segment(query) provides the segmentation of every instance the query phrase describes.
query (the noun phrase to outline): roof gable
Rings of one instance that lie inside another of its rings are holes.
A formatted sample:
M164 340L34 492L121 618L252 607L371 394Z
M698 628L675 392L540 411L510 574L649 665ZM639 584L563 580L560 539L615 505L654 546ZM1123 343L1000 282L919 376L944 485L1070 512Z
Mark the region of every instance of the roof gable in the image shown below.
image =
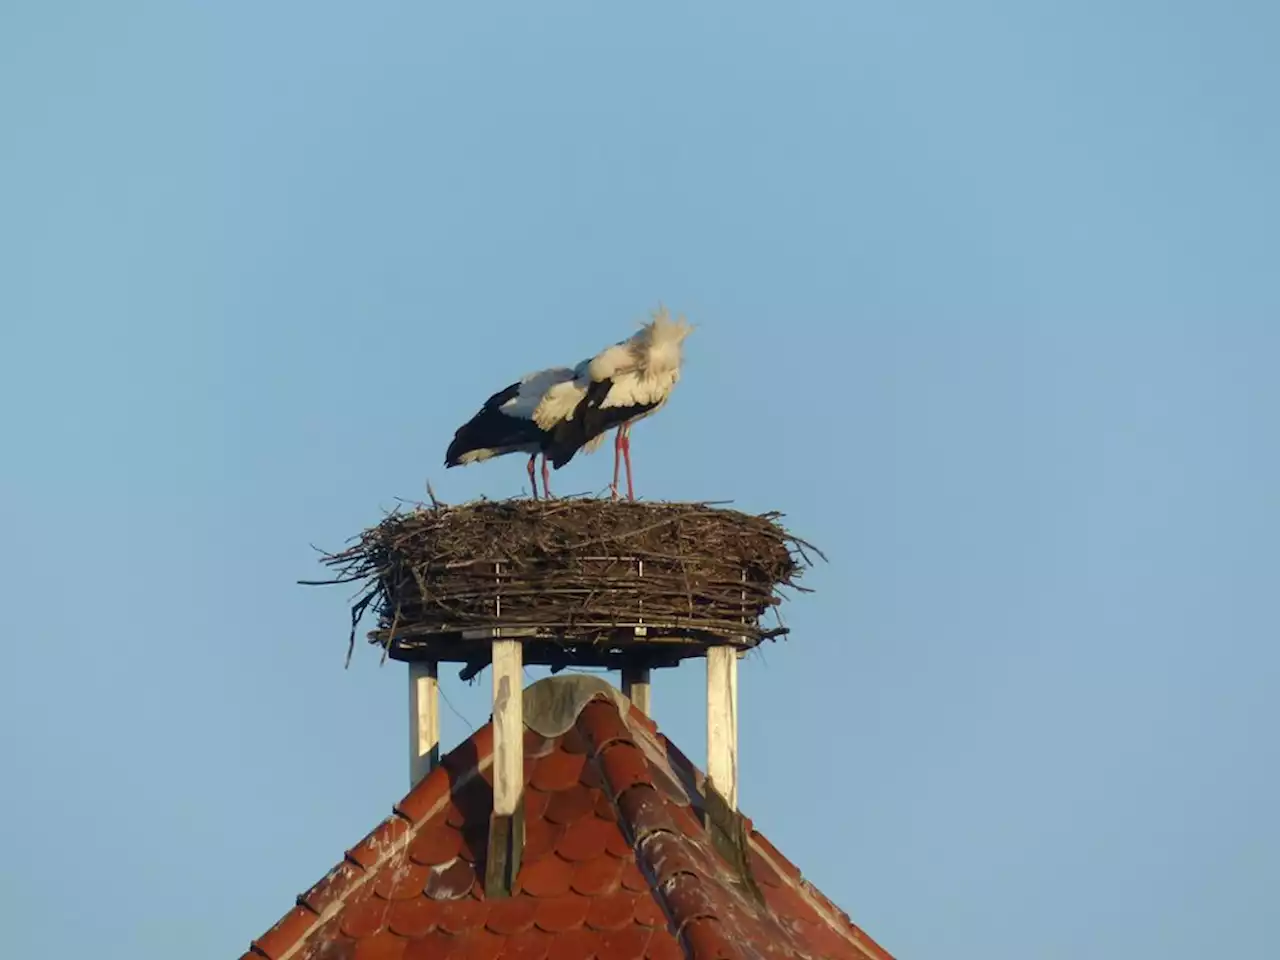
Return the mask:
M492 802L493 731L488 725L457 747L315 886L298 898L297 906L252 945L244 960L413 960L450 957L579 960L675 960L679 958L820 958L891 960L890 956L809 883L746 819L720 813L702 775L645 717L616 692L591 691L554 677L528 688L526 702L551 693L559 714L553 725L538 722L536 709L525 732L524 847L512 897L485 897L485 859Z

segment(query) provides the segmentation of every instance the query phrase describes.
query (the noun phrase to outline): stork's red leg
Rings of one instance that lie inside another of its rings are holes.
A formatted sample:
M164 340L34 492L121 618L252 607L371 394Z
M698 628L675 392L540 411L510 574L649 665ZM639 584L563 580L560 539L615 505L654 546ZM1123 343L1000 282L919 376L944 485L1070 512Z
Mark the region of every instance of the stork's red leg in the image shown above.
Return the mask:
M616 500L618 499L619 476L621 463L623 435L623 428L619 427L615 434L615 458L613 480L610 487L611 493L611 499Z
M626 432L622 439L623 447L623 455L625 460L628 496L628 499L634 501L635 497L634 494L632 478L632 469L630 453L630 432L629 425L623 428Z
M532 494L533 499L538 500L538 491L535 472L535 466L537 455L536 453L530 456L527 466L527 470L531 486Z
M549 477L550 473L545 453L542 458L542 472L544 499L551 500L551 495L549 489Z

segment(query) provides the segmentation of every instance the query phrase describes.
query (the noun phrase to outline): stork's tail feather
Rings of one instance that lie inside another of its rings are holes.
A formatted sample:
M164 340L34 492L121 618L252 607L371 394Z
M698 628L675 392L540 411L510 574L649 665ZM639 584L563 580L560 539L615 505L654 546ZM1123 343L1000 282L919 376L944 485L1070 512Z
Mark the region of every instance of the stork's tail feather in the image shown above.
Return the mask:
M547 435L532 421L509 417L493 409L484 409L458 430L446 453L445 467L453 467L535 446L541 446Z
M446 452L445 467L449 468L462 465L466 462L463 458L467 453L472 453L488 444L477 444L473 435L474 431L467 430L472 424L468 424L458 431Z
M556 470L560 469L572 460L579 448L573 447L565 449L552 447L547 454L547 458Z
M578 451L593 439L592 427L582 415L558 422L550 433L550 441L543 451L555 469L560 469L572 460Z

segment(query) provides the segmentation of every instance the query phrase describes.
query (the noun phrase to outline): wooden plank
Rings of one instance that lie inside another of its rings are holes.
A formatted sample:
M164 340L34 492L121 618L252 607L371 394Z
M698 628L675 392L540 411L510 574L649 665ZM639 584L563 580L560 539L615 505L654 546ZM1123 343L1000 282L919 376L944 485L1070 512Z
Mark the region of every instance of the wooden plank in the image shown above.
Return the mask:
M493 899L511 896L521 864L525 829L522 803L514 816L501 816L496 813L490 816L489 839L486 858L484 886L487 898Z
M622 688L623 692L641 712L647 716L651 715L651 686L650 669L646 667L627 665L622 668Z
M486 641L499 638L526 637L536 637L539 633L538 628L490 627L462 630L459 635L462 640L467 641L481 640Z
M499 816L512 816L518 807L523 785L523 681L522 646L519 640L499 640L492 641L494 757L493 761L494 813Z
M682 626L620 621L615 623L579 621L569 645L585 652L602 643L620 648L631 648L667 644L704 648L714 644L732 643L745 648L754 647L765 639L785 634L785 630L753 632L740 637L724 637L725 630L742 628L742 624L725 620L699 622L698 626ZM410 624L400 626L391 638L389 629L368 631L367 638L380 644L390 643L388 654L391 659L408 660L423 658L445 661L464 661L471 658L471 646L487 644L489 637L498 632L504 637L522 636L529 640L544 640L562 649L566 641L564 625L551 623L510 627L477 629L468 631L438 629L430 626Z
M707 651L707 767L708 777L732 810L737 810L737 735L738 663L737 650L731 646L715 646Z
M410 787L416 786L438 763L439 751L438 667L434 661L420 661L409 664L410 707Z
M562 639L547 640L536 638L523 638L524 665L561 665L603 667L615 670L628 663L637 662L667 661L704 657L707 649L714 644L710 640L660 636L652 636L637 640L602 638L595 641L566 641ZM432 660L442 663L488 663L491 653L491 641L432 640L396 642L388 653L390 659L405 662Z

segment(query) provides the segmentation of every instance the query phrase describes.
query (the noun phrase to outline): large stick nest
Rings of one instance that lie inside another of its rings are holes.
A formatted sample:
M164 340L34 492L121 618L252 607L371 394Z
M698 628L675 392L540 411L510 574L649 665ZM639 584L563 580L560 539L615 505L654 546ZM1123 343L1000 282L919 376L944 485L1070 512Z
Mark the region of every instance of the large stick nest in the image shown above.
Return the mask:
M793 587L816 548L793 536L778 523L781 514L750 515L705 504L618 502L584 499L542 501L518 499L451 506L435 504L389 515L342 552L323 556L336 577L321 583L361 583L362 589L352 607L352 642L361 617L372 607L379 622L369 639L396 652L417 647L434 659L467 660L461 641L489 636L498 627L510 635L551 639L560 663L605 663L601 650L679 640L688 656L711 642L750 646L787 632L776 612L785 587ZM773 613L771 626L760 622L766 613Z

